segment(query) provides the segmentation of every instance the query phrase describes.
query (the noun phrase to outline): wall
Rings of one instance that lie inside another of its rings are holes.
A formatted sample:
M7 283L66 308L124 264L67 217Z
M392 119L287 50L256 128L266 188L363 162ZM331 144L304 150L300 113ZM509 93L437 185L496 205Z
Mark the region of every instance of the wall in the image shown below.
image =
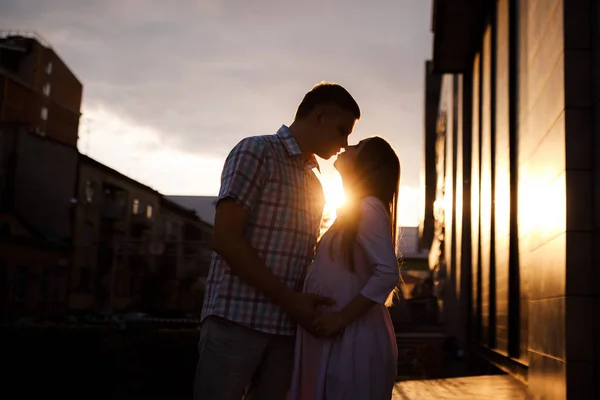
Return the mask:
M42 93L43 84L50 84L51 88L49 96L41 96L41 103L48 108L48 119L45 125L45 131L48 136L64 143L76 146L78 138L78 132L83 86L68 67L52 49L42 48L40 55L40 63L34 87L37 93ZM51 73L48 73L47 66L51 63Z
M73 146L77 146L79 121L83 86L68 67L52 49L43 46L33 39L27 39L31 52L20 55L18 70L7 75L2 75L4 96L0 95L0 122L16 122L27 123L32 130L59 142ZM43 108L47 109L47 118L43 119L41 114ZM50 93L44 93L44 85L49 85Z
M431 61L425 62L425 97L424 120L425 137L424 140L424 172L422 186L424 194L423 214L419 226L420 248L425 249L430 247L433 240L434 220L433 209L436 193L436 156L435 145L437 136L436 131L441 83L441 76L437 75L431 73L432 67Z
M595 265L600 215L594 201L600 194L598 141L594 140L593 130L600 126L600 75L593 72L600 70L600 29L594 27L600 16L600 5L588 0L497 0L484 27L471 69L460 75L444 75L439 110L446 123L444 145L437 148L437 180L444 184L437 194L436 203L443 203L443 249L431 264L445 264L451 285L456 290L441 296L447 310L464 303L471 311L470 316L455 312L459 335L463 334L471 349L528 382L531 397L548 399L597 398L595 383L600 377L600 353L594 339L600 334L599 274Z
M14 211L41 232L57 240L69 242L71 237L71 219L72 201L75 185L77 158L77 150L71 147L41 138L34 134L27 132L22 132L18 137L18 157L15 176Z
M5 211L0 211L0 307L2 318L17 318L29 315L64 315L67 311L68 250L64 248L60 249L50 245L21 223L17 217Z
M175 204L162 198L159 232L159 236L165 240L166 248L160 263L163 280L168 289L165 308L172 311L191 311L195 309L199 299L203 298L204 293L198 291L194 284L200 278L206 278L212 254L211 240L212 234L212 227L198 219L193 211L184 210Z
M140 254L139 248L155 235L158 229L156 221L160 212L159 193L84 155L80 155L77 197L77 205L75 209L75 234L71 286L75 289L70 298L70 305L72 309L84 310L99 306L100 301L95 298L101 285L113 295L113 303L116 309L124 309L131 306L139 294L141 282L141 271L133 272L130 267L133 254ZM113 220L102 217L105 200L103 189L105 183L122 189L124 194L122 215ZM133 199L139 200L143 214L138 217L145 217L145 206L150 205L152 209L152 218L144 228L140 230L141 235L136 236L133 212ZM121 243L119 252L120 256L116 260L116 269L112 270L113 262L114 241ZM86 197L86 189L88 181L94 185L94 193L90 203ZM84 279L92 281L91 286L81 280ZM114 271L114 276L103 275Z

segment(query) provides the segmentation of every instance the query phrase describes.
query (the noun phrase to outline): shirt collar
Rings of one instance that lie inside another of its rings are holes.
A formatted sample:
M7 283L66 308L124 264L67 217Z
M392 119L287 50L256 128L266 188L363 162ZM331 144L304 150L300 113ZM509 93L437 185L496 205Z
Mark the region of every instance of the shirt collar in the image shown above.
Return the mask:
M277 131L277 135L283 144L287 151L290 156L295 157L302 157L301 151L296 141L288 127L286 125L282 125L280 129ZM320 173L320 167L314 155L311 155L308 159L304 160L304 164L307 169L312 169L316 168Z

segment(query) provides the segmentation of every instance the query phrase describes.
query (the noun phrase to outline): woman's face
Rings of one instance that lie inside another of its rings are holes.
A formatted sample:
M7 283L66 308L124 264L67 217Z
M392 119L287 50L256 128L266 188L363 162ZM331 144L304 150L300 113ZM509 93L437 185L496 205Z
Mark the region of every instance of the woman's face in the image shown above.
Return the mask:
M355 165L358 153L359 153L369 139L364 139L355 145L347 146L344 152L339 155L334 163L334 166L343 177L351 172L355 169Z

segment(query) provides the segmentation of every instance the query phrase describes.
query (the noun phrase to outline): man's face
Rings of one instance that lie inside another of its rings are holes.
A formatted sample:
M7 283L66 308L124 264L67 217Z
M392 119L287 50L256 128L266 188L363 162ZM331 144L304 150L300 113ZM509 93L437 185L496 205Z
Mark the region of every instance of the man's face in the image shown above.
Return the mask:
M356 161L358 154L363 147L369 139L365 139L358 143L358 144L346 147L344 152L338 155L337 159L334 163L334 167L343 175L352 171L355 167Z
M352 133L356 120L353 115L349 112L336 107L320 109L316 115L315 142L315 154L321 158L328 159L335 155L348 145L348 136Z

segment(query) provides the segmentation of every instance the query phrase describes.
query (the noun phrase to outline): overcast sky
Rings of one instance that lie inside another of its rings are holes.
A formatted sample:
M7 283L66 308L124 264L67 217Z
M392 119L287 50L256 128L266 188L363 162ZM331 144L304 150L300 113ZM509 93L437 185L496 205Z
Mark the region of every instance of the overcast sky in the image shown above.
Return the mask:
M423 152L424 61L431 55L431 0L425 0L145 0L1 0L0 5L0 28L35 31L48 41L83 83L84 91L79 147L82 152L166 194L215 195L218 191L220 173L224 159L232 146L245 136L274 133L282 124L289 124L302 97L315 84L325 80L340 83L352 93L361 107L363 116L350 140L354 142L371 135L379 135L391 141L400 156L402 165L401 224L416 225ZM322 162L323 180L327 190L332 191L339 182L330 162Z

